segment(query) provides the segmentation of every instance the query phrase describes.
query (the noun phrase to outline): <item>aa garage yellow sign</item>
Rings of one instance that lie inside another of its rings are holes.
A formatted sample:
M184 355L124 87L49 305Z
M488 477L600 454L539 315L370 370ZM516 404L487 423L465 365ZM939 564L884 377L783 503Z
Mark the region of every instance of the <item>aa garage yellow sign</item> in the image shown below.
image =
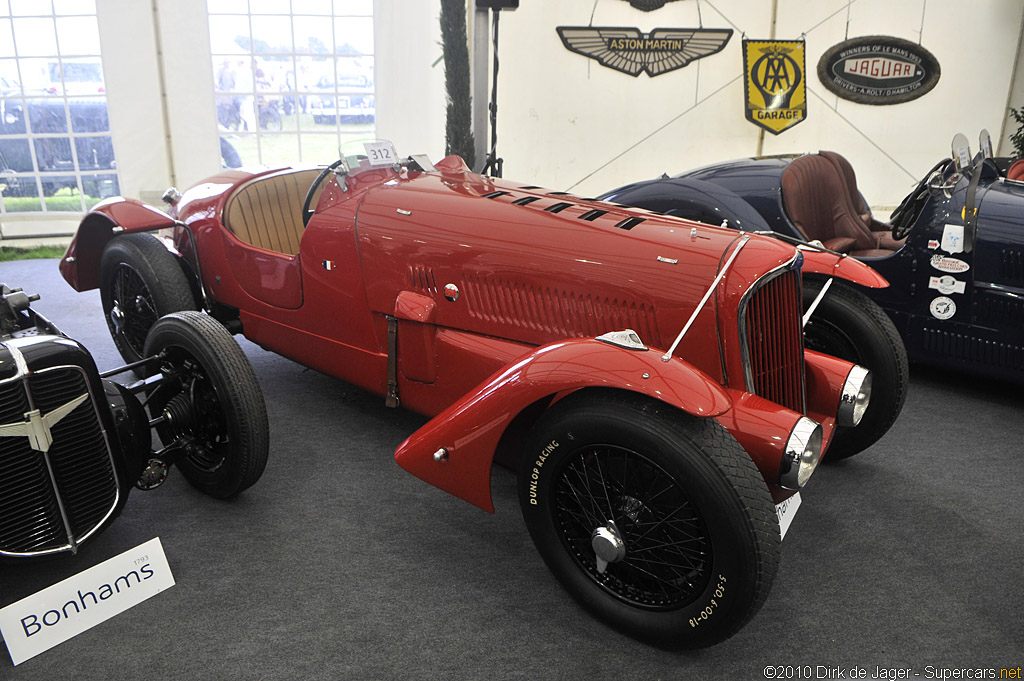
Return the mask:
M745 115L748 120L776 135L806 119L805 43L801 40L789 41L765 41L743 40L743 51L745 78Z

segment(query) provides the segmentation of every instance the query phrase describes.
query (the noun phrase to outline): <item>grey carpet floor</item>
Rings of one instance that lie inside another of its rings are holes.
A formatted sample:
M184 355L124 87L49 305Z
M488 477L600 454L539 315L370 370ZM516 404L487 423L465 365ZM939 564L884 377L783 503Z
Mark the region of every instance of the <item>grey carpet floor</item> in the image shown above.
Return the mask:
M1018 667L1024 659L1024 504L1024 399L1019 388L915 367L904 414L885 438L860 456L819 469L804 492L802 506L784 543L780 573L764 608L737 636L711 649L681 653L660 651L618 634L588 616L556 584L532 546L519 513L513 473L497 467L491 477L497 513L489 515L406 474L392 461L393 448L426 420L411 413L386 409L380 399L241 341L267 397L272 437L271 458L262 481L235 500L222 502L198 494L178 474L154 492L133 491L119 520L71 559L0 564L1 607L159 535L177 581L175 587L15 668L0 645L0 679L245 679L758 679L768 665L855 668L910 668L922 678L936 678L942 669ZM36 307L92 351L101 370L121 364L102 320L98 292L76 293L62 281L53 260L0 263L0 280L44 295Z

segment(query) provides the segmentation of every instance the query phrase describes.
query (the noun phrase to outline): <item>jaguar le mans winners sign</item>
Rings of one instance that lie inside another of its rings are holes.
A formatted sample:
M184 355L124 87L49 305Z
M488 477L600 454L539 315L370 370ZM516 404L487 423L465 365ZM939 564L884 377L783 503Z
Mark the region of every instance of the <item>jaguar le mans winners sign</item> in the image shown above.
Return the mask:
M905 102L921 97L935 87L940 77L940 68L936 59L928 50L913 42L889 36L863 36L844 41L827 50L818 62L817 69L818 76L824 86L839 97L859 103L873 105L887 105Z
M776 135L806 119L807 104L806 93L805 44L803 40L780 41L776 40L743 40L745 114L747 119L756 125Z

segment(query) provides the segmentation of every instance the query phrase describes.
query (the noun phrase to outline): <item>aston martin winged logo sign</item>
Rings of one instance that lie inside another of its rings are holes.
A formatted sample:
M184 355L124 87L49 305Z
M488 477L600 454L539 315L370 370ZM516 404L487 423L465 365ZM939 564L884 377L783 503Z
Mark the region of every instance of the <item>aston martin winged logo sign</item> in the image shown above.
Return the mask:
M25 413L26 421L3 425L0 425L0 437L28 437L30 446L34 450L47 453L52 443L51 429L66 416L88 399L88 394L84 393L78 397L44 415L37 409Z
M693 61L717 53L723 49L733 34L732 29L674 28L659 28L646 33L631 27L561 26L556 29L566 49L598 61L603 66L637 77L643 72L653 77L684 67Z

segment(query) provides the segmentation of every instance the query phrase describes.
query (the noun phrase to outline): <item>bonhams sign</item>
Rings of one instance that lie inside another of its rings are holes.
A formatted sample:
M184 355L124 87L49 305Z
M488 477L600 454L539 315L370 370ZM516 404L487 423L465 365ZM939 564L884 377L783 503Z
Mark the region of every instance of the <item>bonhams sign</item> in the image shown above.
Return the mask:
M921 46L906 40L887 36L864 36L844 41L825 52L817 64L818 78L830 91L845 99L863 104L880 105L898 104L921 97L935 87L940 75L940 67L934 56Z

